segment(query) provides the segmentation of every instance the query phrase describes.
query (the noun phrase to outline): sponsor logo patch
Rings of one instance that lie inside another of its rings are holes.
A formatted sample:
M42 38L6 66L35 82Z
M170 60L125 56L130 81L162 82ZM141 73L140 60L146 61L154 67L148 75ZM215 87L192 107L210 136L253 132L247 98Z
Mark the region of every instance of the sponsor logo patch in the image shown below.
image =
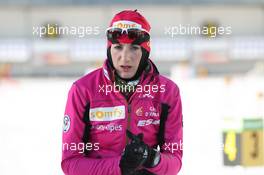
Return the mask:
M66 132L64 133L68 132L69 128L70 130L71 121L69 116L67 115L65 115L63 121L63 132Z
M143 107L141 107L137 109L135 113L136 113L137 116L142 116L143 114Z
M133 28L138 29L142 29L142 26L139 24L131 21L123 20L119 20L121 21L117 21L113 23L113 27L116 28L126 29Z
M159 125L160 121L160 120L149 119L147 120L139 120L137 126L142 126L155 125Z
M123 106L105 107L91 108L90 111L90 121L111 121L120 119L124 119L125 117L125 107L123 104Z

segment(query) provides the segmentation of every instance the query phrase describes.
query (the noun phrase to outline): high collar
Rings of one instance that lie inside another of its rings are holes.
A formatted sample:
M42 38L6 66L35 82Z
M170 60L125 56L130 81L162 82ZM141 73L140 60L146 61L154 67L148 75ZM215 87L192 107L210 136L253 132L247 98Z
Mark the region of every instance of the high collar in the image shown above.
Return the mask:
M146 79L149 75L150 77L155 76L159 74L159 72L155 64L149 59L148 58L148 63L149 63L147 67L142 73L142 75L140 75L140 79ZM115 68L114 70L110 64L109 65L109 61L107 58L104 62L103 67L103 73L105 78L109 81L110 81L114 82L115 80Z

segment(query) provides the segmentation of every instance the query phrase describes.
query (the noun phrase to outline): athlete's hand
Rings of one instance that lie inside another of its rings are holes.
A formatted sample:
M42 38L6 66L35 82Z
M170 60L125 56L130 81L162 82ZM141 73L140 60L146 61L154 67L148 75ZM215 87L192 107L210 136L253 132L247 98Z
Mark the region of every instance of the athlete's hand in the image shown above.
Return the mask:
M130 175L134 174L136 170L142 166L146 161L148 156L148 146L142 141L143 137L143 134L134 135L129 131L127 129L126 135L127 133L127 137L131 139L131 142L126 146L121 158L120 165L119 165L121 169L122 175Z
M129 175L133 174L139 169L143 167L149 168L154 167L159 163L160 159L160 153L157 151L151 148L146 144L143 141L143 134L141 134L135 135L128 130L127 129L126 135L131 139L131 143L126 146L124 151L120 162L120 166L122 173L122 175Z

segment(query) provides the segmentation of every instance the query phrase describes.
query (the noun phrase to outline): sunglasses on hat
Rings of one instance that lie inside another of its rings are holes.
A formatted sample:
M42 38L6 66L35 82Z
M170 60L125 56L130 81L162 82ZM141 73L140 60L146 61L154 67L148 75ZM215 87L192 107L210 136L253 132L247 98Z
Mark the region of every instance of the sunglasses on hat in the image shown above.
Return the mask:
M146 30L142 29L130 28L126 29L116 28L111 27L106 30L106 33L108 40L112 41L116 41L124 34L126 34L127 35L129 39L134 40L146 41L149 40L150 37L148 32Z

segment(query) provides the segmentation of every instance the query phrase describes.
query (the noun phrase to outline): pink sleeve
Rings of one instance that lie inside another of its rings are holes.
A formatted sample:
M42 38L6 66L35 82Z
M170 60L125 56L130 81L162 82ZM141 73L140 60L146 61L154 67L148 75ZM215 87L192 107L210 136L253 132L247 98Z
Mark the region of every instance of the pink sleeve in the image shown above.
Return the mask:
M121 175L119 164L120 157L104 158L100 158L100 159L85 157L83 152L84 146L82 139L85 127L85 124L83 120L83 116L85 109L86 104L88 101L81 92L80 88L75 84L73 84L69 92L65 111L63 131L62 156L61 166L63 171L66 175L107 175L105 174L112 175ZM93 148L99 147L94 144Z
M176 90L177 94L176 98L175 95L172 100L173 102L169 105L170 107L169 112L166 123L165 124L165 142L162 148L163 148L163 152L161 154L161 158L160 162L156 167L148 169L151 172L157 175L178 175L176 174L180 171L182 164L182 156L183 152L182 147L183 132L182 125L182 107L179 89Z

